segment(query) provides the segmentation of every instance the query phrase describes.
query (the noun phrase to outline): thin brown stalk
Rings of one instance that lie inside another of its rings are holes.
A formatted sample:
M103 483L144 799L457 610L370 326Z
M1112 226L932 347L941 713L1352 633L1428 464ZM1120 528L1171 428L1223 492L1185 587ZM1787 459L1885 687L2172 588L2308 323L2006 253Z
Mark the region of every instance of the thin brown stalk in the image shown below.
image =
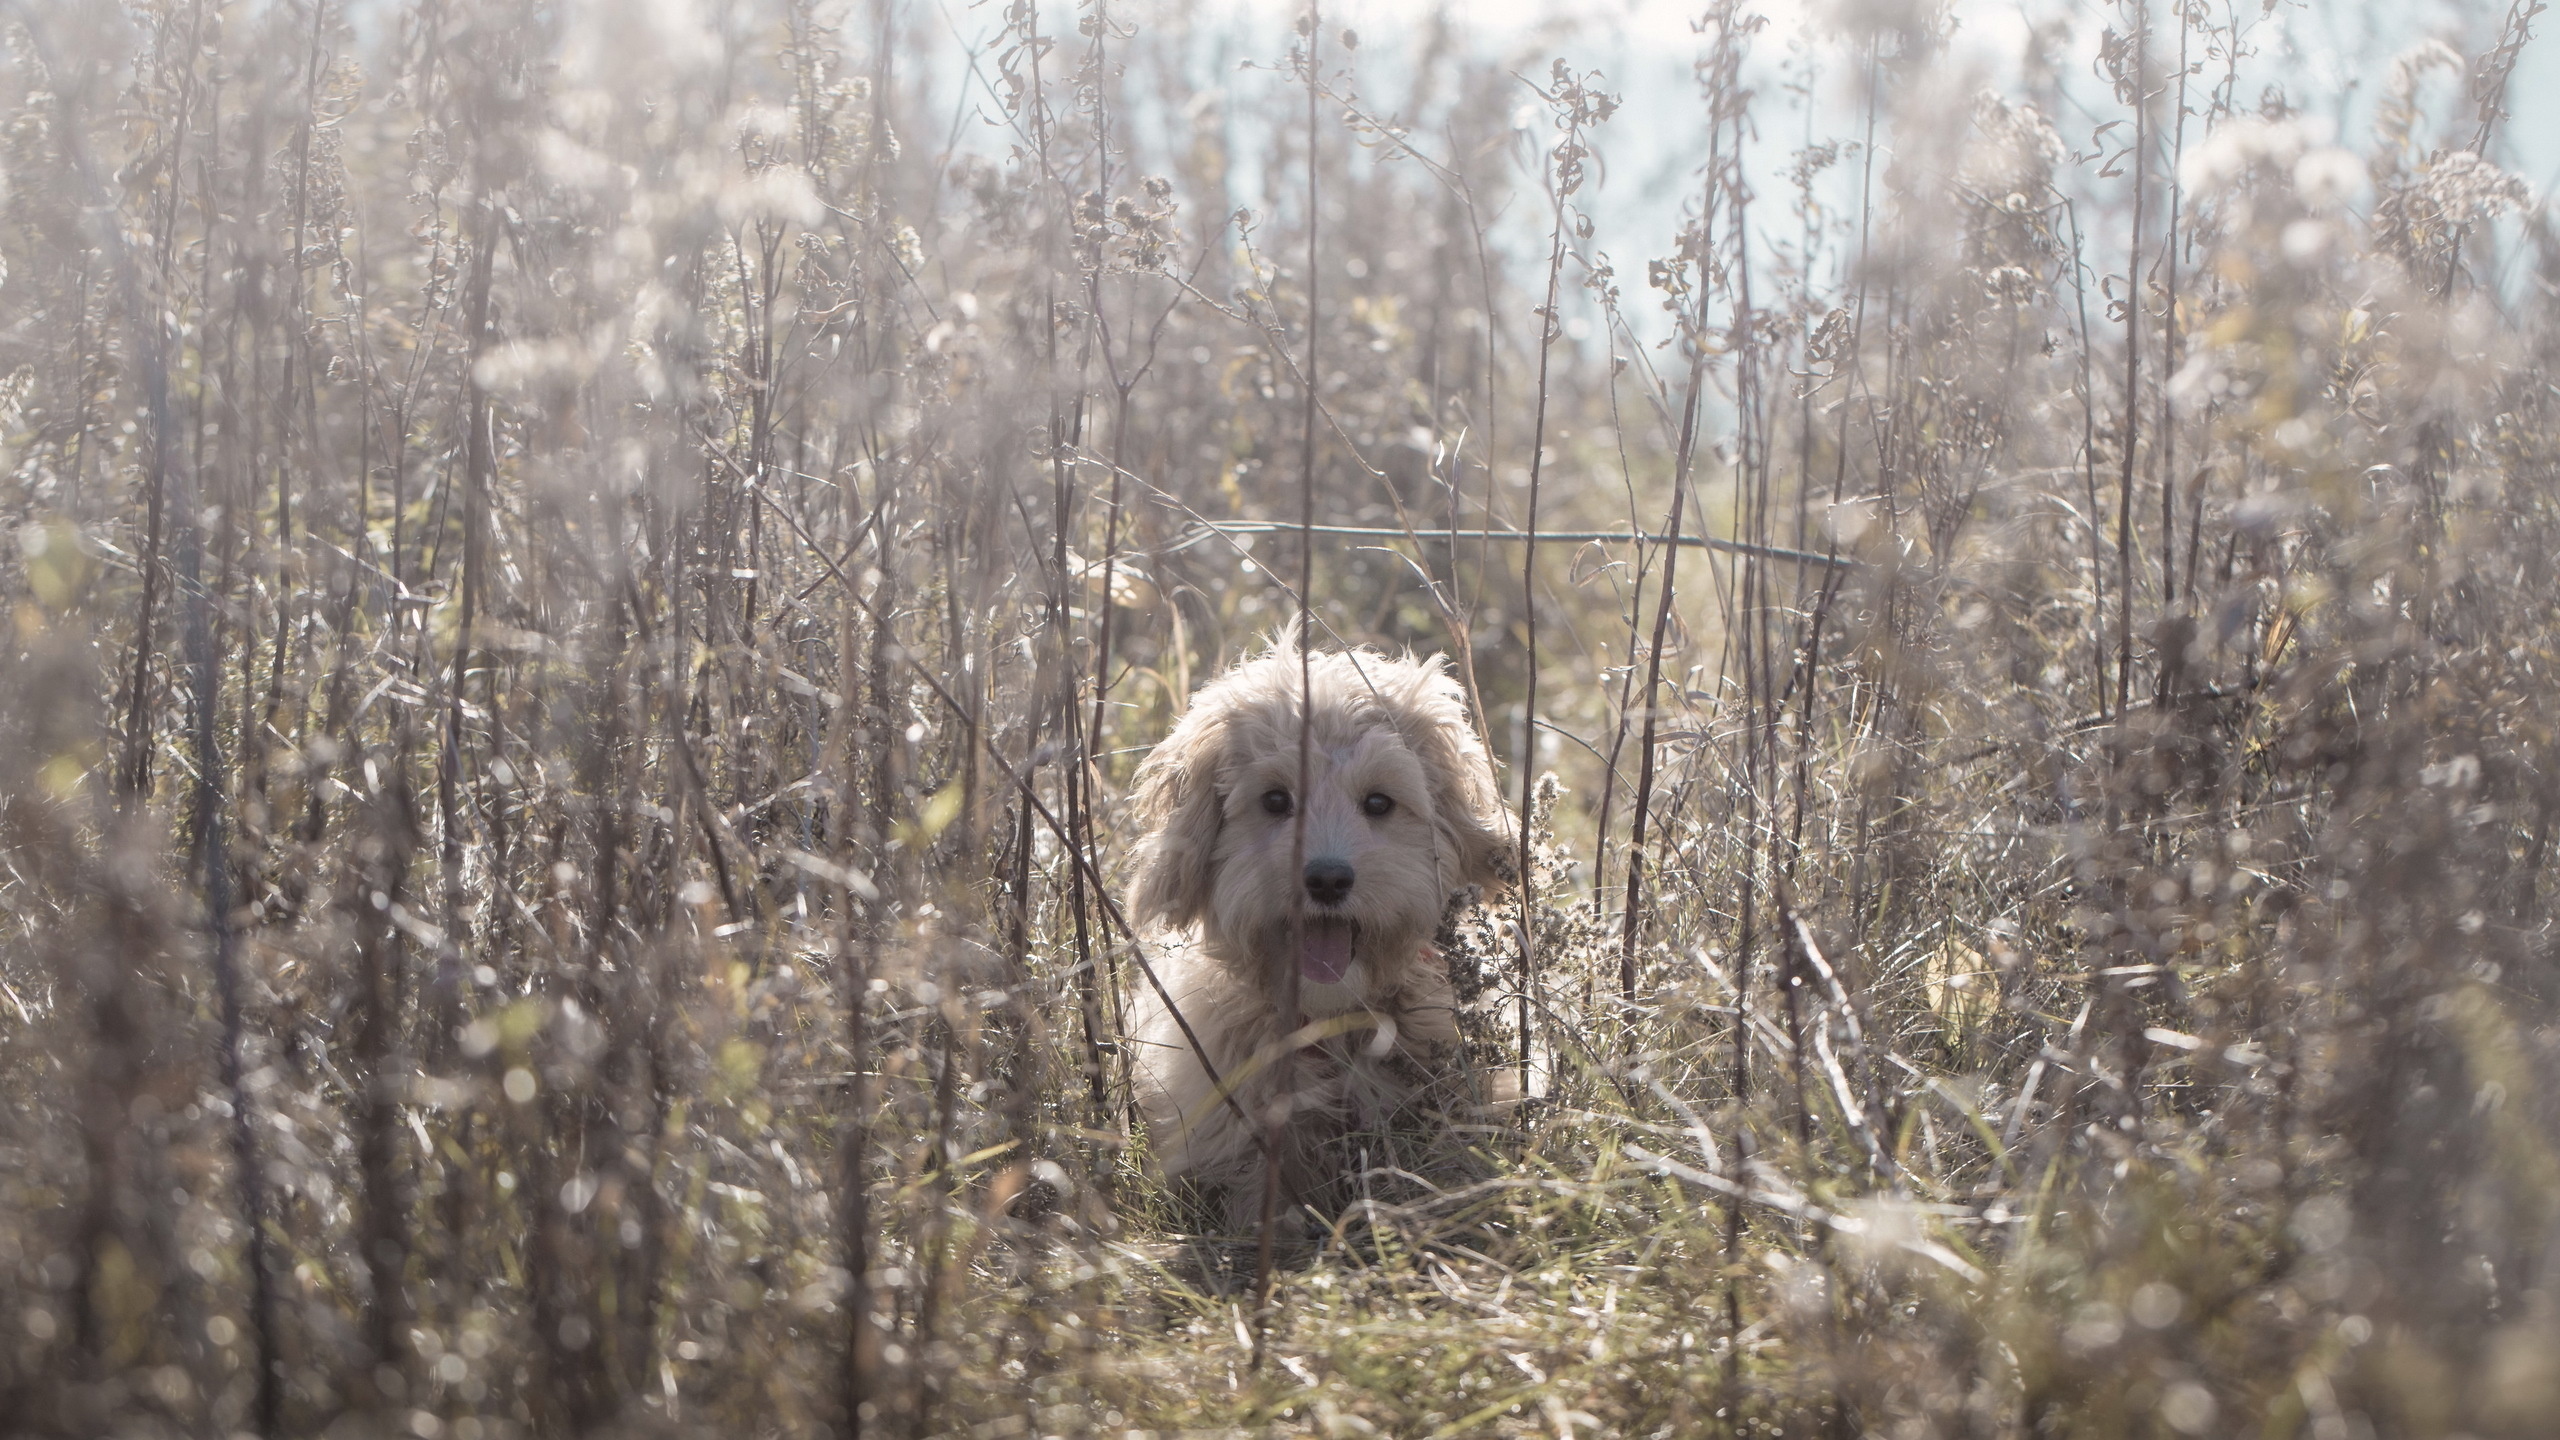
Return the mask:
M2141 266L2149 160L2148 0L2135 0L2131 85L2135 136L2130 154L2132 201L2125 298L2125 357L2117 528L2118 579L2116 708L2120 716L2129 705L2132 660L2133 500L2139 433L2139 385L2142 317L2145 310Z
M1700 404L1707 376L1702 289L1701 311L1689 343L1691 361L1682 410L1681 427L1671 470L1673 494L1667 525L1663 574L1658 589L1642 694L1642 728L1638 746L1638 774L1634 789L1619 973L1621 999L1632 1008L1638 999L1638 943L1643 916L1644 853L1657 763L1658 701L1663 657L1676 595L1677 563L1689 468L1693 456Z
M1300 672L1297 770L1292 799L1291 877L1306 873L1306 816L1312 776L1312 669L1314 644L1312 604L1317 414L1319 395L1320 272L1319 267L1320 203L1318 176L1317 80L1322 33L1321 0L1309 0L1300 55L1305 81L1305 272L1307 320L1301 369L1302 384L1299 567L1295 634ZM1278 1059L1279 1092L1266 1120L1262 1209L1257 1245L1252 1360L1258 1370L1265 1358L1273 1304L1273 1259L1284 1185L1285 1127L1296 1107L1296 1046L1290 1045ZM1294 1035L1300 1027L1300 975L1306 942L1307 915L1303 902L1292 909L1290 962L1282 968L1279 1014L1282 1035Z

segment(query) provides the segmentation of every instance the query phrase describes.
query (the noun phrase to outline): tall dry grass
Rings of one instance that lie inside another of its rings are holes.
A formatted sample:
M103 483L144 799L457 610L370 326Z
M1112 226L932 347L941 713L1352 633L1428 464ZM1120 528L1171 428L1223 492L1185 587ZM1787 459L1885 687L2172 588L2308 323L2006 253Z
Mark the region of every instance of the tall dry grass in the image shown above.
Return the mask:
M0 10L0 483L9 632L0 657L0 1415L33 1435L1372 1434L2541 1436L2560 1418L2560 1125L2554 1081L2555 256L2539 201L2495 164L2534 0L2393 64L2369 129L2327 144L2284 90L2242 94L2264 18L2131 0L2104 13L2094 68L1971 94L1933 7L1844 11L1828 49L1781 57L1742 0L1707 5L1685 109L1635 114L1572 56L1498 54L1449 13L1388 54L1326 21L1252 57L1176 6L970 10L989 42L910 5L21 0ZM1267 1266L1151 1179L1129 1117L1120 1007L1146 960L1118 902L1127 775L1191 687L1303 611L1319 635L1451 652L1527 812L1520 898L1451 918L1476 1063L1526 1080L1527 1102L1460 1119L1463 1163L1375 1171L1320 1245ZM1686 224L1658 256L1602 224L1610 138L1632 124L1685 138ZM1834 76L1851 114L1787 99Z

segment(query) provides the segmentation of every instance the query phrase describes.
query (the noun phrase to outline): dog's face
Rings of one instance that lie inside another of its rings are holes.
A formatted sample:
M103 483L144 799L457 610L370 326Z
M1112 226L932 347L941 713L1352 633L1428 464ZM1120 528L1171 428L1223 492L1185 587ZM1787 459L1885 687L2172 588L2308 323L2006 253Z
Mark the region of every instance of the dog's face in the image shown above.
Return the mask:
M1135 898L1140 917L1173 927L1197 925L1209 952L1277 992L1294 970L1303 1009L1318 1015L1350 1009L1394 986L1438 924L1453 893L1507 879L1511 840L1488 758L1441 663L1393 659L1368 651L1314 655L1307 680L1307 749L1301 786L1301 670L1296 651L1278 649L1238 666L1197 693L1182 721L1139 770L1139 799L1151 829L1142 849Z

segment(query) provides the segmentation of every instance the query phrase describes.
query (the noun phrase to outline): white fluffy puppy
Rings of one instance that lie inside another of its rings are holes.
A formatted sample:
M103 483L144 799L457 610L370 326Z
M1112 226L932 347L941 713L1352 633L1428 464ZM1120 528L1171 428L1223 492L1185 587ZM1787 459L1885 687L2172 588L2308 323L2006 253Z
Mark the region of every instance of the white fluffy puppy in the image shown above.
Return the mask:
M1286 640L1199 689L1179 723L1138 770L1138 804L1149 829L1138 858L1132 908L1170 942L1153 963L1191 1035L1144 982L1131 999L1136 1094L1164 1172L1224 1190L1229 1223L1244 1229L1261 1214L1266 1124L1283 1113L1282 1200L1322 1202L1348 1162L1342 1137L1380 1128L1423 1089L1450 1077L1459 1056L1451 982L1429 942L1454 896L1510 879L1513 839L1489 759L1442 657L1396 659L1368 649L1313 655L1303 713L1301 656ZM1284 1055L1290 1007L1317 1036ZM1302 712L1312 740L1303 795L1299 787Z

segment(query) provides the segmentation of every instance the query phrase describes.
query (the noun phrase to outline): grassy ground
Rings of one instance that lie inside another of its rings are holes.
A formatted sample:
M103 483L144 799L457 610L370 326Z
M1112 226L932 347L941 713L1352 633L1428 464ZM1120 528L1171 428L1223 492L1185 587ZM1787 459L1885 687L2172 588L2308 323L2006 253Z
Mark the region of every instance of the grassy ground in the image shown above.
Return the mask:
M2373 129L2332 141L2242 80L2263 19L2133 2L2051 32L2094 67L1960 88L1939 10L1857 11L1791 52L1723 0L1696 30L1699 89L1677 115L1626 112L1602 77L1438 23L1393 52L1322 23L1233 72L1232 35L1171 9L971 10L984 44L909 6L26 2L0 11L0 600L0 1411L18 1432L67 1435L1001 1435L2542 1436L2560 1419L2560 1112L2554 1105L2555 570L2554 243L2538 200L2494 164L2530 2L2383 71ZM1131 1130L1117 1016L1145 945L1120 924L1128 775L1192 687L1301 613L1326 636L1451 653L1540 845L1527 893L1451 920L1479 1073L1526 1077L1283 1251L1264 1297L1252 1237L1207 1233ZM1614 133L1688 135L1686 226L1654 247L1590 218Z

